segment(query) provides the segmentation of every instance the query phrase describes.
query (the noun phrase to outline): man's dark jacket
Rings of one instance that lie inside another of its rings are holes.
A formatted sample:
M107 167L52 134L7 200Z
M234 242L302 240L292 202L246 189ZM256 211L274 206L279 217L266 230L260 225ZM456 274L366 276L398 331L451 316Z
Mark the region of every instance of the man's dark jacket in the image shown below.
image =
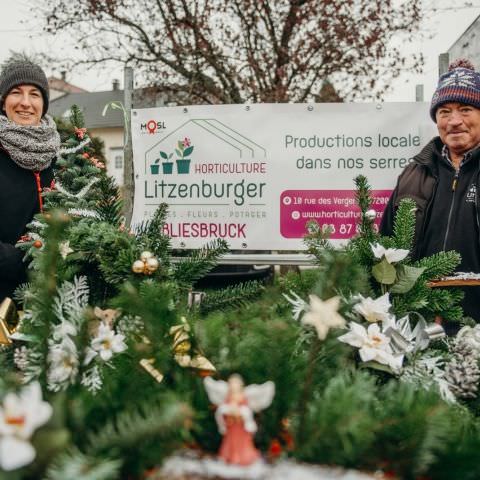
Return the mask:
M437 136L416 156L411 164L406 167L400 176L384 213L380 229L383 235L392 235L395 214L400 201L405 198L412 198L417 204L415 236L412 258L417 259L442 251L457 250L463 257L457 271L480 273L480 207L477 192L479 181L480 147L466 154L457 173L450 161L442 155L443 144ZM480 287L469 287L464 289L466 295L463 305L466 314L480 321Z
M32 219L34 215L40 211L39 189L35 173L20 167L12 160L7 152L0 147L0 275L0 302L6 296L11 296L12 292L18 285L26 280L25 266L22 260L24 253L14 246L26 230L26 226ZM49 167L38 174L41 188L50 187L53 179L53 169Z

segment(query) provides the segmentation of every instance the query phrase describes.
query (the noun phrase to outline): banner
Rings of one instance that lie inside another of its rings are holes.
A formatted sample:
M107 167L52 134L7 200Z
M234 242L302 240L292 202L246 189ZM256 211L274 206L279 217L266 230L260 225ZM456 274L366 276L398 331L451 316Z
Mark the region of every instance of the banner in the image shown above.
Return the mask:
M435 125L430 118L427 103L398 103L366 104L271 104L171 107L132 110L132 133L135 179L134 224L148 219L161 203L169 204L169 214L164 230L172 239L172 247L199 248L215 238L225 238L231 249L252 250L303 250L307 223L312 220L332 230L331 239L335 242L345 241L354 234L359 211L354 202L354 178L361 173L367 177L374 191L377 225L400 172L436 133Z

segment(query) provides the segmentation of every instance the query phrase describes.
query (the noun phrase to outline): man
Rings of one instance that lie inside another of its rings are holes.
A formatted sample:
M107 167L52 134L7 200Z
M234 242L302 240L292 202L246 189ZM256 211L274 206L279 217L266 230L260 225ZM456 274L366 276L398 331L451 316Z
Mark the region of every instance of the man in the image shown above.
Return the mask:
M400 201L404 198L412 198L417 203L414 249L412 253L414 260L443 251L455 250L461 254L462 260L458 268L459 271L480 273L480 205L477 193L479 182L480 150L480 73L475 72L473 65L467 60L459 60L451 65L448 72L441 76L431 103L430 114L438 129L439 136L430 141L401 174L383 216L380 229L383 235L392 235L394 215ZM463 303L465 313L480 322L480 288L476 287L465 288L465 299Z

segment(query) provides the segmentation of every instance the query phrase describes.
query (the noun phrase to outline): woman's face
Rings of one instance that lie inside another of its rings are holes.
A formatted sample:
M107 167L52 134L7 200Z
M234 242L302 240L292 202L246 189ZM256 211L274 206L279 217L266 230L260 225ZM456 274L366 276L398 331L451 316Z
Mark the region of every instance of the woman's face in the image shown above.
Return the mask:
M39 125L42 117L43 109L43 97L40 90L36 87L32 85L21 85L12 88L5 99L4 108L7 118L14 123L21 125Z

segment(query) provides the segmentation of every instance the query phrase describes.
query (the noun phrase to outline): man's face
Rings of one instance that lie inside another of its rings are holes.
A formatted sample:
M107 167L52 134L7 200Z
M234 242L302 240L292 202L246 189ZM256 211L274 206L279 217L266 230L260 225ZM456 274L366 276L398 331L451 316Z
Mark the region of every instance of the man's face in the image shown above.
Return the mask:
M21 85L11 89L5 99L4 106L5 113L8 119L13 122L20 125L39 125L43 111L43 97L40 90L36 87L32 85Z
M449 149L453 153L459 155L463 154L480 144L480 109L461 103L447 103L439 107L436 112L436 118L437 126L441 140Z

